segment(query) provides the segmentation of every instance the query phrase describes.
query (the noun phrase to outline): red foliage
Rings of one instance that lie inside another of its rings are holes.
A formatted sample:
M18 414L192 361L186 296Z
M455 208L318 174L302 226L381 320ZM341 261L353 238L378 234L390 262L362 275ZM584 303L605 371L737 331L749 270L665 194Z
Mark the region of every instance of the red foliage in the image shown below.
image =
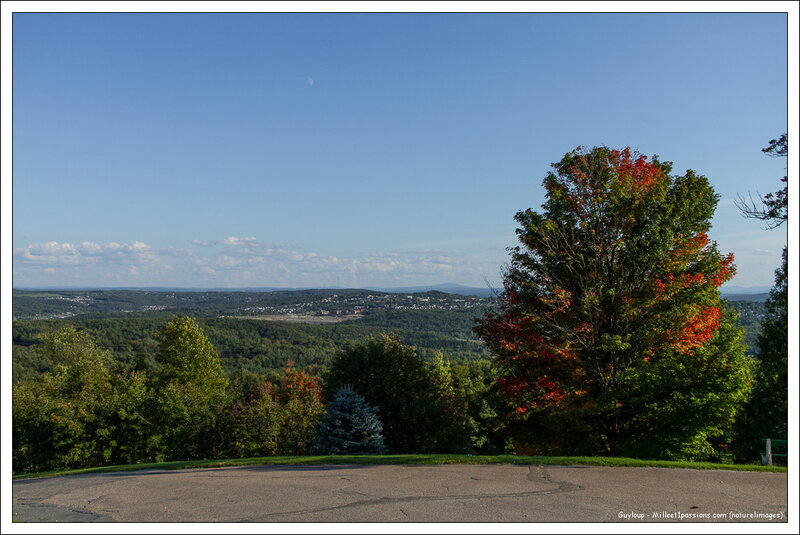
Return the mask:
M322 400L322 382L320 378L315 375L309 374L304 369L295 370L293 361L289 361L282 377L276 387L273 387L273 392L277 401L284 403L292 399L307 400Z
M688 354L694 349L703 345L706 341L710 339L720 326L720 307L708 307L700 310L697 315L688 319L684 325L677 338L672 344L674 348L683 353Z
M662 174L660 169L647 160L647 157L637 152L631 152L631 148L626 148L622 150L614 150L610 151L610 162L619 179L629 186L637 193L642 194L651 187L654 182L660 178Z
M733 253L730 253L724 257L720 264L719 271L712 276L712 280L715 286L719 287L725 282L731 279L735 275L736 271L735 266L733 266L733 259L734 261Z

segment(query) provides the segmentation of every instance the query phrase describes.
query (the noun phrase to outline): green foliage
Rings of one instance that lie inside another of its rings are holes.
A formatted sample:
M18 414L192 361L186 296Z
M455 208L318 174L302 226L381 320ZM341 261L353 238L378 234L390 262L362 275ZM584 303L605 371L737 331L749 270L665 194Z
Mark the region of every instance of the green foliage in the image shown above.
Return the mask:
M787 249L784 247L781 267L775 272L775 285L771 291L767 304L768 315L761 327L761 332L758 338L758 359L756 366L752 396L737 426L736 451L738 460L745 462L758 460L761 449L761 438L784 439L788 437L788 302Z
M324 412L325 407L322 397L322 382L318 377L307 373L303 370L295 370L291 362L287 367L282 378L274 389L274 396L281 406L280 430L278 437L278 450L280 454L305 455L310 451L313 440L318 431Z
M335 324L317 325L235 318L198 318L196 322L219 353L223 369L230 372L241 370L263 375L273 372L281 372L290 359L303 368L326 365L333 355L354 343L393 329L403 343L416 346L421 356L429 360L437 351L445 352L453 363L488 357L487 351L471 332L475 310L410 310L378 311L359 319ZM38 342L38 335L67 323L90 335L98 345L111 351L115 360L127 368L143 370L152 376L160 369L156 361L159 345L155 336L164 325L166 319L158 317L105 317L93 319L43 320L19 320L13 322L14 381L37 377L52 365L29 349Z
M163 448L161 435L156 432L154 412L158 411L154 405L154 391L149 387L145 371L132 371L121 369L112 376L113 392L107 402L107 418L109 426L113 428L112 451L106 463L117 464L154 461L161 458L160 453Z
M25 383L20 385L14 385L12 391L12 439L13 449L12 458L13 472L18 473L27 473L48 470L58 470L65 466L69 467L69 463L62 463L57 460L58 453L53 448L50 415L55 407L55 403L44 394L42 386L32 383Z
M237 457L277 455L278 449L278 439L281 428L281 407L273 398L267 383L263 383L258 392L241 399L234 400L230 407L222 429L222 433L226 440L226 455Z
M156 359L161 368L153 379L159 408L158 415L158 426L165 442L165 454L167 459L192 459L214 451L216 434L214 430L227 402L226 393L227 380L222 371L218 356L202 330L192 318L176 317L167 323L158 335L159 349Z
M12 345L12 375L14 384L32 381L40 378L44 374L52 371L52 363L40 352L30 346Z
M494 381L497 375L489 360L477 360L466 363L454 365L452 369L452 376L456 398L465 401L467 408L467 425L472 451L479 454L501 454L510 452L510 446L504 420L501 416L499 393Z
M151 462L169 459L203 459L222 455L243 456L250 455L307 454L324 412L320 378L289 365L284 372L262 375L240 371L228 382L213 348L196 322L189 318L175 318L163 326L157 338L159 349L152 371L137 370L116 362L85 333L77 331L69 324L42 334L39 343L28 347L53 369L31 380L19 381L13 388L13 468L15 473L60 470L113 464Z
M312 448L312 454L319 455L380 455L386 453L382 433L383 427L378 414L378 409L367 404L364 398L358 394L347 385L338 389L328 409Z
M761 326L761 332L758 338L758 361L752 397L737 426L737 456L742 461L757 460L762 438L786 438L788 430L788 251L784 246L781 266L775 271L775 284L767 301L767 316ZM765 229L775 229L788 219L788 179L785 175L781 180L786 186L774 193L770 193L761 198L763 206L758 208L753 201L747 202L740 198L737 204L745 217L758 219L765 222ZM772 157L786 157L788 153L787 133L770 141L769 145L761 151Z
M88 389L94 392L108 383L109 377L108 365L112 362L109 354L96 346L93 341L85 334L77 331L71 326L67 326L59 330L42 336L39 348L44 357L54 365L54 372L49 378L55 387L66 397L72 398Z
M708 343L690 355L674 352L631 369L624 379L620 400L621 442L618 447L620 455L652 459L732 462L733 458L730 450L731 430L738 412L748 398L750 387L752 361L744 355L742 340L742 330L735 325L735 315L726 310L720 327Z
M159 343L159 351L156 357L156 362L161 365L161 370L157 377L157 381L163 384L174 382L182 384L192 383L204 386L211 390L217 390L226 383L216 351L194 319L187 317L176 317L167 323L156 337Z
M727 303L729 307L738 313L737 323L744 329L746 352L750 357L757 357L759 350L758 343L758 339L761 332L762 322L767 318L767 307L764 300L759 300L747 301L740 299L734 300L729 298Z
M98 348L89 337L70 326L43 335L37 350L53 364L53 371L45 373L41 380L16 384L13 391L13 415L14 471L24 471L86 467L145 458L150 446L142 442L143 428L149 425L141 416L138 410L147 395L142 375L111 373L109 354ZM129 455L130 450L135 450L137 454Z
M380 340L370 339L366 344L356 345L336 356L331 363L325 378L325 397L330 400L337 389L347 384L366 398L368 403L379 407L381 420L384 426L384 438L390 452L405 453L445 451L459 451L468 446L466 423L458 403L447 390L446 370L441 365L436 375L412 347L405 346L398 339L384 335Z

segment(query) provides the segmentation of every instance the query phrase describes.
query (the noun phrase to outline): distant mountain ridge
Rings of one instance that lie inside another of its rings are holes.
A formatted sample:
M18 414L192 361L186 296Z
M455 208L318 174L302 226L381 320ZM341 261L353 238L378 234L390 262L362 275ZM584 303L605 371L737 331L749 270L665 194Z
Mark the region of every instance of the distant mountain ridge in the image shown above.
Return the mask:
M77 287L57 286L35 287L15 287L14 290L37 291L55 290L68 291L112 291L116 290L166 292L284 292L314 290L368 290L389 293L423 293L431 291L439 291L444 293L482 297L491 297L499 289L471 287L453 283L445 283L434 285L399 287L368 287L356 288L332 286L320 287L204 287L163 287L159 286L147 287Z
M723 296L730 295L743 295L764 293L768 293L772 286L757 286L753 287L731 286L725 285L720 289Z
M730 286L728 287L721 288L721 295L725 300L734 301L765 302L769 296L769 292L771 288L767 286L751 287Z
M769 298L769 293L765 292L766 293L744 294L724 294L721 296L729 301L731 301L765 302Z
M484 287L485 288L471 287L453 283L443 283L443 284L424 286L414 286L389 288L385 287L367 287L366 289L390 293L423 293L431 291L438 291L451 294L466 295L481 297L491 297L496 293L500 291L500 289Z
M451 294L484 297L491 297L503 290L499 288L479 287L472 287L454 283L441 283L443 284L394 287L385 287L371 286L359 288L353 288L333 286L321 287L175 287L158 286L148 287L70 287L58 286L36 287L18 287L13 289L20 290L38 291L51 290L76 291L103 291L120 290L166 292L286 292L310 290L369 290L390 293L423 293L431 291L437 291ZM732 286L721 289L721 296L729 300L758 301L765 301L771 287L767 286L749 287Z

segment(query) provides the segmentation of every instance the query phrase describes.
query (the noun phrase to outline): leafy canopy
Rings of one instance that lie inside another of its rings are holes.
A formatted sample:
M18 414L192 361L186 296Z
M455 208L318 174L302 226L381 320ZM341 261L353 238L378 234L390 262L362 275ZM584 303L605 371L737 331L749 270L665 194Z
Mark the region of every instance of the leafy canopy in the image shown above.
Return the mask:
M600 451L615 451L624 437L629 371L670 360L670 366L693 366L693 356L709 344L727 316L717 288L734 274L733 255L722 255L707 234L718 198L706 178L690 170L683 176L671 176L671 164L627 149L617 150L601 147L585 150L580 147L556 163L545 178L546 200L540 213L528 209L517 213L519 246L510 249L511 259L504 272L504 289L498 310L487 313L476 329L494 355L501 374L498 385L517 417L531 413L569 415L582 423Z
M454 452L468 446L469 437L466 427L466 415L458 411L454 404L452 385L448 370L442 361L433 369L417 353L412 347L406 346L392 336L384 336L379 339L371 339L365 344L354 345L334 358L331 363L325 378L326 399L331 399L338 388L348 384L363 396L369 404L377 406L384 429L383 434L390 453Z

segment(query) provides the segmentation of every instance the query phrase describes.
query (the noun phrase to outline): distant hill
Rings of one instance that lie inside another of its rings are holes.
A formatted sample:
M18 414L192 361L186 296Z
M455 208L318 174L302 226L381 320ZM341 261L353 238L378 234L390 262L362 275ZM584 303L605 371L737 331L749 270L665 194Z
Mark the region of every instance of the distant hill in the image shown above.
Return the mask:
M721 296L729 301L737 301L760 302L766 302L767 298L769 297L769 293L765 292L766 293L744 294L724 294Z
M731 295L748 295L768 293L772 286L760 286L748 287L727 285L723 285L720 289L722 296L726 298Z
M143 316L182 314L189 314L215 317L226 316L324 316L339 317L368 314L380 310L452 310L490 306L492 299L468 294L452 293L435 290L423 292L386 292L364 289L325 289L250 291L241 289L225 291L216 290L200 291L178 290L159 291L149 290L28 290L14 289L12 295L13 319L38 318L63 319L78 316L104 317L108 315Z
M495 293L500 291L499 289L474 287L470 287L452 283L445 283L443 284L424 286L415 286L387 288L371 287L367 289L391 293L423 293L431 291L437 291L450 294L484 297L493 297Z
M126 291L149 292L236 292L245 293L300 292L334 290L339 291L346 291L369 290L390 293L402 293L411 294L437 291L449 294L490 298L503 290L499 288L473 287L452 283L444 283L435 285L396 287L380 287L374 286L362 288L326 287L254 287L232 288L216 287L212 288L176 287L27 287L14 288L14 290L27 291ZM732 301L747 301L762 302L766 301L770 287L766 286L752 287L728 286L721 289L722 297Z
M483 287L470 287L453 283L445 283L435 285L400 287L376 287L348 288L335 286L321 287L214 287L80 287L63 286L59 287L15 287L14 290L34 292L39 291L126 291L149 292L243 292L291 292L325 290L351 291L356 290L370 290L388 293L424 293L432 291L439 291L444 293L480 297L493 297L495 292L500 290Z

